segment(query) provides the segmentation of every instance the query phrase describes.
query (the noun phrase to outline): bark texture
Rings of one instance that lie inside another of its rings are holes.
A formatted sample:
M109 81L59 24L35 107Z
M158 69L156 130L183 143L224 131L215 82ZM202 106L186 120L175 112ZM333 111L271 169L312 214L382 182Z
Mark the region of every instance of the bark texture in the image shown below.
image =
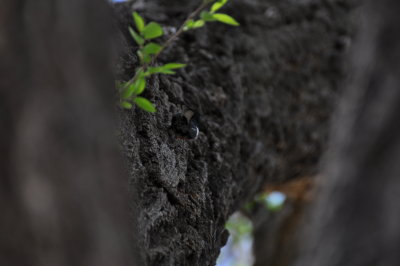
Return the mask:
M117 143L115 118L113 114L113 84L111 50L111 15L105 2L93 0L52 1L48 0L5 0L0 5L0 168L0 265L31 266L77 265L116 266L131 265L130 232L128 221L127 187L128 179L123 170Z
M228 216L254 195L265 181L279 182L315 173L316 166L325 145L330 114L336 101L337 85L341 79L340 60L343 50L348 42L348 25L347 16L350 6L344 1L252 1L232 1L225 10L240 22L242 26L235 28L220 24L212 24L204 28L185 34L166 51L160 62L180 62L189 64L175 76L161 76L153 78L144 95L156 104L158 111L155 115L136 109L121 112L121 138L131 174L131 188L139 196L131 201L141 210L138 216L144 265L214 265L221 247L226 241L228 234L223 228ZM159 1L141 2L117 7L125 51L119 64L120 78L126 80L131 76L137 60L134 52L135 46L127 31L128 24L132 26L130 11L137 10L148 19L160 22L170 34L200 1ZM201 116L200 135L196 141L179 140L170 124L174 115L183 113L187 108L196 111Z
M325 173L318 203L313 207L311 226L307 232L307 251L298 265L306 266L345 266L400 265L400 210L398 205L400 192L400 89L400 39L398 34L400 30L400 2L394 0L372 1L364 1L362 16L359 22L360 33L353 52L352 72L354 77L348 85L341 104L341 108L332 131L332 140L326 161Z

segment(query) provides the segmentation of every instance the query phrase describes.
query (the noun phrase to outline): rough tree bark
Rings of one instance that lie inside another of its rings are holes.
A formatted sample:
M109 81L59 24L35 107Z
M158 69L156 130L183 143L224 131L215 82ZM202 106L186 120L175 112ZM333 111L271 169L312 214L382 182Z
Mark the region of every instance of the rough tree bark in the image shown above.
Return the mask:
M0 5L0 180L0 265L26 266L37 265L97 265L133 265L131 259L131 231L128 223L127 174L123 172L117 144L113 102L114 97L111 52L111 16L105 2L93 0L54 1L50 0L5 0Z
M360 33L353 50L353 79L348 85L341 104L341 109L332 131L332 140L326 161L323 183L317 205L313 207L311 226L306 234L307 250L298 265L307 266L362 266L384 265L389 266L400 265L400 209L398 205L400 192L400 89L400 16L400 2L393 0L374 1L366 0L362 13L362 18L359 23Z
M348 4L342 0L270 0L234 1L227 11L237 18L242 26L234 29L224 25L215 25L186 34L167 51L161 61L180 61L190 65L174 77L155 77L144 95L156 103L158 111L154 116L140 110L122 111L120 119L121 139L131 175L131 203L140 210L137 219L140 231L142 265L213 265L227 237L224 224L230 214L236 210L266 182L280 182L315 173L316 165L325 145L328 121L336 99L337 85L341 79L340 58L348 36L347 22ZM123 189L124 181L113 140L112 111L112 78L109 57L109 26L104 4L100 1L21 1L12 0L2 3L0 32L1 70L1 127L1 208L2 212L0 245L3 252L0 265L128 265L127 219L124 215ZM148 18L161 22L170 33L199 1L154 0L135 3L134 7L119 7L120 25L124 33L125 50L119 65L121 80L130 77L136 62L133 42L126 31L132 9L138 9ZM189 108L198 112L202 118L200 138L195 141L179 140L171 127L172 116Z
M131 174L131 187L139 196L133 200L140 212L138 217L141 239L143 265L214 265L222 245L226 242L227 236L224 225L228 217L259 190L264 182L281 182L298 177L315 174L316 166L325 145L329 118L336 100L338 84L342 77L340 58L349 36L347 15L350 7L345 1L338 0L304 1L233 1L225 11L237 18L241 26L237 28L216 24L185 34L165 53L160 62L178 61L189 65L176 76L153 78L144 95L156 104L158 111L155 115L136 109L121 112L121 138ZM136 9L149 20L155 20L164 25L167 32L172 32L186 16L200 1L153 0L118 6L117 11L124 37L125 50L119 65L121 80L130 78L137 61L134 44L127 31L128 25L132 25L130 13ZM190 108L200 114L201 120L200 137L194 141L179 140L171 126L172 117L185 111Z

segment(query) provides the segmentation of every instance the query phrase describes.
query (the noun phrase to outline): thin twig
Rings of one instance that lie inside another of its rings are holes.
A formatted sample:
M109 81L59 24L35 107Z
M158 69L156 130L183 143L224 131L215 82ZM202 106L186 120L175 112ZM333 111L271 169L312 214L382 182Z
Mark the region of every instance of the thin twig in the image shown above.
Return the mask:
M161 52L165 49L177 38L182 34L187 23L189 21L196 17L210 2L213 2L209 0L208 1L204 1L199 7L188 16L184 22L180 27L177 32L173 35L162 45L162 49L154 56L152 62L153 62L157 59Z

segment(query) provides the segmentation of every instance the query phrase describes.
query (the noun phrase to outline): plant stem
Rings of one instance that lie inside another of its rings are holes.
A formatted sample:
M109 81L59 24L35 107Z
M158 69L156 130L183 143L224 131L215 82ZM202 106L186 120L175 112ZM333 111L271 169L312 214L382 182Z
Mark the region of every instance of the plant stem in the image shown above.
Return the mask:
M152 63L158 58L161 52L165 49L177 38L183 33L186 23L197 16L208 4L212 2L212 0L206 0L208 1L203 1L203 3L194 11L189 15L180 27L177 32L170 37L162 46L162 48L153 58Z

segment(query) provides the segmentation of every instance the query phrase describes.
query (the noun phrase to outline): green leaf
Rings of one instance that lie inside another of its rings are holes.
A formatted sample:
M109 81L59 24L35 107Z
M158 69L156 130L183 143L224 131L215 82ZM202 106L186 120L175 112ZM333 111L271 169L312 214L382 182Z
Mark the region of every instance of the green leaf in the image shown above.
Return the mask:
M141 97L136 97L134 100L135 104L139 107L144 110L152 113L156 112L156 108L155 107L150 101L145 98Z
M160 67L149 67L148 70L149 75L158 73L167 74L175 74L176 72L166 68Z
M145 42L143 38L138 34L130 27L129 26L129 31L131 35L136 42L139 46L142 46L144 43Z
M163 35L163 31L161 26L158 23L154 22L150 22L148 25L147 24L143 30L142 35L143 35L145 39L151 39L159 37Z
M145 76L144 73L143 68L141 67L139 68L138 68L135 74L135 75L139 80L139 78L143 78Z
M200 16L202 20L207 21L214 21L216 20L210 12L204 11L202 12L201 12Z
M203 20L198 20L194 22L192 26L192 28L199 28L204 26L205 25L205 21Z
M186 64L178 63L170 63L166 64L160 67L167 69L177 69L181 68L186 67Z
M124 90L121 95L122 99L129 99L129 97L131 97L136 88L135 88L132 83L130 86L129 84L129 87Z
M213 13L213 17L218 21L227 24L235 26L239 26L240 24L232 17L226 14L218 13L214 14Z
M142 68L140 68L136 71L135 78L136 76L136 80L133 83L129 84L129 82L122 83L124 84L124 87L127 87L122 93L121 95L122 99L130 99L134 94L137 95L141 94L144 90L146 85L145 74Z
M140 78L135 82L136 84L136 90L133 92L137 95L140 95L144 90L146 86L146 81L144 77L141 78Z
M175 74L176 72L171 69L177 69L182 68L186 66L186 64L178 63L169 63L162 66L156 67L149 67L147 73L148 71L148 75L155 74L155 73L170 74Z
M158 73L167 74L172 74L170 75L176 74L176 72L171 70L167 69L160 68L158 72Z
M152 54L156 54L160 52L162 50L162 46L159 45L155 43L150 42L152 43L148 43L143 49L143 52L150 55Z
M195 21L191 19L192 20L188 20L185 25L184 30L186 31L192 29L203 27L205 25L205 21L203 19L197 20Z
M129 99L137 89L137 84L135 83L131 84L123 91L121 98L122 97L124 99Z
M120 104L122 108L129 109L133 108L132 107L132 104L126 101L122 101L124 102L120 102L122 103Z
M186 22L184 27L184 31L185 31L189 30L193 28L194 21L195 20L191 19L187 21Z
M156 73L160 73L158 71L158 67L148 67L147 71L145 73L146 76L149 76Z
M136 27L140 34L141 32L142 34L143 28L144 30L145 24L144 20L137 12L133 12L133 18L135 22Z
M150 63L151 61L151 56L146 53L142 53L144 52L142 50L138 50L140 51L137 51L137 53L139 57L141 62L144 63Z
M229 0L218 0L217 2L212 5L210 10L212 14L213 13L215 12L224 6L227 2Z

